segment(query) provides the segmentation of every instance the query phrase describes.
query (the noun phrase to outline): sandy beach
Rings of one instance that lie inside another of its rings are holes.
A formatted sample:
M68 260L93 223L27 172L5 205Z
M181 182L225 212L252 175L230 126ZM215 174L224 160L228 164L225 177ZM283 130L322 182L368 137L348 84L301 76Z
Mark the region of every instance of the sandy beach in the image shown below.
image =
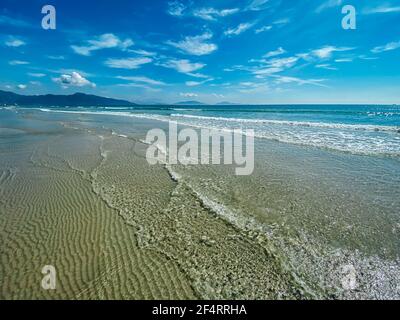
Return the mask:
M3 109L0 136L0 243L0 299L232 299L399 298L398 232L397 216L398 198L391 195L398 186L398 161L389 159L373 159L293 146L267 141L256 144L257 161L254 175L247 177L236 177L231 166L182 166L149 165L145 157L147 145L142 142L147 129L166 126L163 122L145 119L98 115L53 113L27 109ZM358 290L346 291L341 287L342 267L350 264L356 266L358 274ZM57 271L57 289L49 291L40 288L42 266L54 265ZM363 170L371 170L371 161L375 164L374 174L363 175ZM372 201L377 192L386 202ZM350 172L365 177L356 181ZM391 179L379 178L390 175Z

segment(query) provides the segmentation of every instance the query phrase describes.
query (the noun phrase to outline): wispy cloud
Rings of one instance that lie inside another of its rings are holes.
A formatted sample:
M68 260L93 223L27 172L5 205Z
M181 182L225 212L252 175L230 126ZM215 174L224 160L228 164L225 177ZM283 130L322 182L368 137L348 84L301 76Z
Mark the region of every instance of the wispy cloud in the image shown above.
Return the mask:
M8 62L10 63L8 64L13 65L26 65L30 63L26 61L16 60L12 60Z
M331 57L334 51L335 52L340 52L353 50L355 48L345 47L327 46L326 46L319 49L313 50L311 53L315 56L321 59L326 59Z
M137 58L128 58L114 59L110 58L105 61L105 65L111 68L130 69L137 69L142 66L142 65L147 64L153 61L151 58L145 57L139 57Z
M397 7L391 6L380 6L378 7L370 8L366 8L362 11L364 15L365 14L378 14L393 13L400 12L400 6L395 6Z
M264 10L268 8L269 6L270 1L268 0L252 0L248 6L247 5L246 10L257 11Z
M130 50L132 49L128 50L127 51L127 52L139 54L138 55L153 57L151 56L155 56L158 55L154 52L147 51L142 49L134 50Z
M223 33L227 36L235 36L239 35L244 32L253 27L254 25L254 23L241 23L236 27L228 29Z
M205 33L197 36L187 36L182 40L178 42L168 41L166 43L174 47L181 49L184 53L192 55L196 55L198 56L210 54L219 48L216 44L208 42L206 41L211 39L213 35L212 33Z
M143 76L118 76L117 79L119 79L136 82L143 83L151 85L157 85L157 86L161 85L165 85L167 84L161 81L157 80L156 80Z
M273 22L273 24L278 25L284 25L289 23L290 22L290 18L281 18L283 19L279 19Z
M161 63L158 64L163 67L173 69L180 73L188 74L189 75L194 76L197 75L192 73L194 72L201 69L206 66L204 65L206 64L198 63L193 63L186 59L177 60L175 59L170 59L165 62Z
M283 76L278 75L273 77L277 78L276 79L276 83L280 84L295 83L299 85L305 85L305 84L318 86L323 87L328 87L325 85L321 83L325 81L325 79L303 79L295 77Z
M256 35L257 34L271 30L273 27L271 25L268 25L264 26L255 30Z
M371 52L374 53L379 53L383 52L390 51L400 48L400 41L396 42L391 42L383 46L378 46L372 49Z
M19 84L18 86L17 84L17 89L23 90L27 88L27 85L23 84Z
M88 80L78 72L73 72L70 74L64 74L57 78L53 78L53 81L62 85L64 88L72 86L78 87L82 87L86 86L95 87L96 85Z
M225 17L236 13L240 11L238 8L226 9L219 10L214 8L198 8L200 9L196 9L193 11L193 15L202 19L210 21L215 21L219 17Z
M80 46L74 45L71 46L75 53L86 56L90 56L93 51L104 49L117 48L124 50L133 45L134 43L130 38L122 40L113 34L109 33L108 34L104 34L97 37L95 39L89 40L84 45Z
M178 1L170 1L172 2L168 2L168 5L167 12L169 15L178 17L183 16L185 9L186 11L186 6L182 3Z
M41 78L46 76L46 74L42 73L28 73L29 76L37 78Z
M26 45L26 42L18 38L11 36L5 41L5 45L9 47L18 47Z
M266 54L262 57L267 58L268 58L284 54L285 52L286 54L286 50L285 50L281 47L280 46L277 50L271 51Z
M180 93L179 95L182 97L189 98L193 98L198 97L198 94L196 93Z
M262 82L240 82L239 85L238 91L241 93L249 94L252 93L252 94L259 93L264 93L269 91L270 90L270 86L268 83Z
M56 56L52 55L48 55L47 58L53 60L65 60L65 56L60 55Z
M329 64L319 64L315 66L317 68L329 70L338 70L337 68L332 66Z
M341 58L339 59L335 59L336 64L337 63L352 62L353 60L353 58Z
M296 64L299 59L299 57L288 57L286 58L277 58L269 60L264 62L265 64L264 66L253 68L252 72L254 75L261 76L268 76L277 73L281 72L292 67Z
M315 11L316 13L320 13L325 10L331 8L339 6L343 3L343 0L328 0L321 4Z
M295 63L300 59L297 57L288 57L286 58L278 58L272 59L267 62L268 65L275 68L289 68L295 65Z

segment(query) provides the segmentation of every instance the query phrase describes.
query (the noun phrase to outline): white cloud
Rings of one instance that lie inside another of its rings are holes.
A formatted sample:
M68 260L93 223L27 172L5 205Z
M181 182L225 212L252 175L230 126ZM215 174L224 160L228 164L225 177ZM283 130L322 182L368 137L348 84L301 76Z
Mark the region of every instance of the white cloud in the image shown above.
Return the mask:
M187 36L182 40L178 42L169 41L165 42L170 45L180 49L186 53L189 54L198 56L211 54L213 52L218 48L216 44L205 42L214 36L210 33L205 33L198 36Z
M255 30L256 35L257 34L268 31L272 29L272 26L268 25L267 25L265 26L264 26Z
M267 58L268 58L284 54L285 52L286 54L286 50L285 50L281 47L280 46L277 50L271 51L266 54L262 57Z
M400 6L396 7L385 6L381 6L379 7L371 8L367 8L363 10L363 14L378 14L393 13L400 12Z
M22 40L14 37L10 37L5 43L6 46L11 47L18 47L26 45L26 43Z
M225 95L222 94L212 93L213 96L217 98L225 98Z
M253 27L254 23L242 23L237 26L238 27L227 29L224 33L225 35L230 36L238 35L246 31L252 27Z
M27 85L22 84L18 84L20 85L17 85L17 88L21 90L23 90L27 88Z
M280 72L284 70L283 68L271 67L266 67L268 68L263 68L254 70L253 73L254 74L260 76L266 76Z
M273 22L273 24L278 25L284 25L289 23L290 21L290 19L288 18L284 18L277 20Z
M294 77L282 76L273 76L276 77L276 83L281 84L292 83L296 83L300 85L308 84L322 87L326 87L326 85L323 85L321 82L325 81L325 79L303 79Z
M154 52L150 52L145 50L139 49L137 50L126 50L131 53L135 53L139 55L146 56L156 56L156 53Z
M376 57L371 57L364 55L360 55L357 57L363 60L376 60L380 58Z
M41 78L46 76L46 74L42 73L28 73L28 75L32 77Z
M205 66L205 64L199 63L193 63L186 59L179 60L171 59L164 63L158 64L160 65L167 68L173 69L181 73L187 74L193 76L199 75L197 74L193 74L193 72L201 69Z
M57 56L49 55L46 57L52 60L65 60L65 57L61 55Z
M327 9L339 6L343 3L343 0L328 0L319 6L315 11L317 13L319 13Z
M317 68L331 70L338 70L337 68L333 67L329 64L319 64L315 66Z
M277 58L269 60L267 63L270 67L277 68L289 68L296 64L296 62L300 59L297 57L288 57L286 58Z
M392 42L387 44L383 46L379 46L372 49L371 52L374 53L379 53L387 51L391 51L400 48L400 41L396 42Z
M95 87L96 85L85 78L80 74L77 72L73 72L70 74L63 74L58 78L53 78L53 81L60 84L64 87L74 86L79 87L88 86Z
M185 9L186 11L186 6L178 1L171 1L173 2L169 2L168 5L167 13L173 16L174 16L178 17L183 16Z
M17 60L13 60L8 62L10 63L8 64L13 65L26 65L30 63L26 61Z
M90 56L93 51L104 49L115 48L120 48L121 50L125 50L134 44L132 40L128 38L123 41L113 34L109 33L108 34L104 34L91 40L88 40L86 44L82 46L78 46L74 45L71 46L75 53L86 56Z
M333 52L340 52L352 50L355 48L344 47L326 46L319 49L313 50L311 53L317 57L321 59L326 59L331 57Z
M197 78L209 79L209 76L199 73L186 73L187 75Z
M140 67L142 65L147 64L153 61L151 58L145 57L141 57L137 58L127 58L115 59L109 58L109 59L105 61L105 65L111 68L132 69L136 69Z
M193 11L193 15L202 19L206 20L213 21L217 20L217 17L223 17L231 15L236 13L239 12L239 8L228 9L224 9L220 10L213 8L199 8L201 9L196 9Z
M263 10L267 8L268 8L269 0L252 0L250 4L246 7L246 10L257 11Z
M136 82L145 83L151 85L166 85L164 82L156 80L143 76L118 76L117 78L119 79L131 81Z
M335 62L340 63L347 62L351 62L354 60L351 58L343 58L339 59L335 59Z
M198 97L198 94L194 93L180 93L181 98L182 97L191 98Z

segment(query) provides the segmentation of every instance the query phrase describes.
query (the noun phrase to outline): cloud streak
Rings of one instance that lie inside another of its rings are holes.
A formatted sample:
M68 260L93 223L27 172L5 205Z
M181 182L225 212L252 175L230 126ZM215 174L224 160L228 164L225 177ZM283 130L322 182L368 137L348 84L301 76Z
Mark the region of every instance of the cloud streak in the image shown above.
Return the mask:
M11 47L17 48L18 47L25 46L26 44L26 42L18 38L12 37L10 37L5 43L6 46Z
M105 61L105 65L111 68L128 69L137 69L141 67L142 65L147 64L153 61L151 58L145 57L140 57L138 58L126 58L116 59L110 58Z
M169 41L165 43L169 45L179 49L185 53L190 55L194 55L198 56L207 55L212 53L218 49L218 45L206 41L209 40L213 37L213 33L205 33L197 36L188 36L179 42Z
M211 21L216 21L218 17L225 17L239 12L240 11L238 8L228 9L224 9L220 10L213 8L202 8L198 9L195 9L192 14L196 17L206 20Z
M380 53L388 51L396 50L396 49L400 48L400 41L396 42L391 42L383 46L378 46L372 49L371 52L377 54L375 53Z
M254 25L254 23L240 23L238 26L233 28L228 29L223 33L227 36L237 36L253 27Z
M81 46L73 45L71 47L75 53L85 56L90 56L94 50L95 51L103 49L118 48L122 50L125 50L134 44L132 40L128 38L124 40L122 40L113 34L112 33L108 33L99 36L92 40L88 40L85 44Z

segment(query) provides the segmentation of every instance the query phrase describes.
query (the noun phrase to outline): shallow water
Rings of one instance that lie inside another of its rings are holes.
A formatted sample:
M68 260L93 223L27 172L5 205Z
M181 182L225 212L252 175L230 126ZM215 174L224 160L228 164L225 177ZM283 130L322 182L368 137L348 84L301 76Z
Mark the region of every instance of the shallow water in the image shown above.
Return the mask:
M400 168L396 110L376 109L377 117L370 121L369 110L362 109L350 117L360 117L358 125L350 121L346 110L336 110L335 119L326 120L327 114L310 108L292 110L239 110L240 115L210 108L206 110L162 109L148 111L106 110L98 111L77 109L35 110L0 110L1 193L0 236L6 245L2 246L0 272L3 276L1 293L2 297L41 297L44 293L36 287L40 280L40 265L51 259L60 269L62 286L55 297L84 297L79 292L88 292L94 298L137 297L256 298L399 298ZM260 137L256 139L255 170L251 176L238 177L231 166L200 165L196 166L149 166L144 157L146 145L141 142L149 128L166 128L168 119L178 120L181 125L218 128L239 126L296 136L313 135L333 147ZM350 265L356 270L357 287L353 290L345 290L342 285L345 267ZM342 150L337 146L344 132L351 134L346 147L358 145L365 152ZM33 249L31 243L43 243ZM376 144L374 139L382 140L384 144ZM30 283L27 288L18 283ZM15 249L22 254L13 256ZM329 142L333 136L337 144Z

